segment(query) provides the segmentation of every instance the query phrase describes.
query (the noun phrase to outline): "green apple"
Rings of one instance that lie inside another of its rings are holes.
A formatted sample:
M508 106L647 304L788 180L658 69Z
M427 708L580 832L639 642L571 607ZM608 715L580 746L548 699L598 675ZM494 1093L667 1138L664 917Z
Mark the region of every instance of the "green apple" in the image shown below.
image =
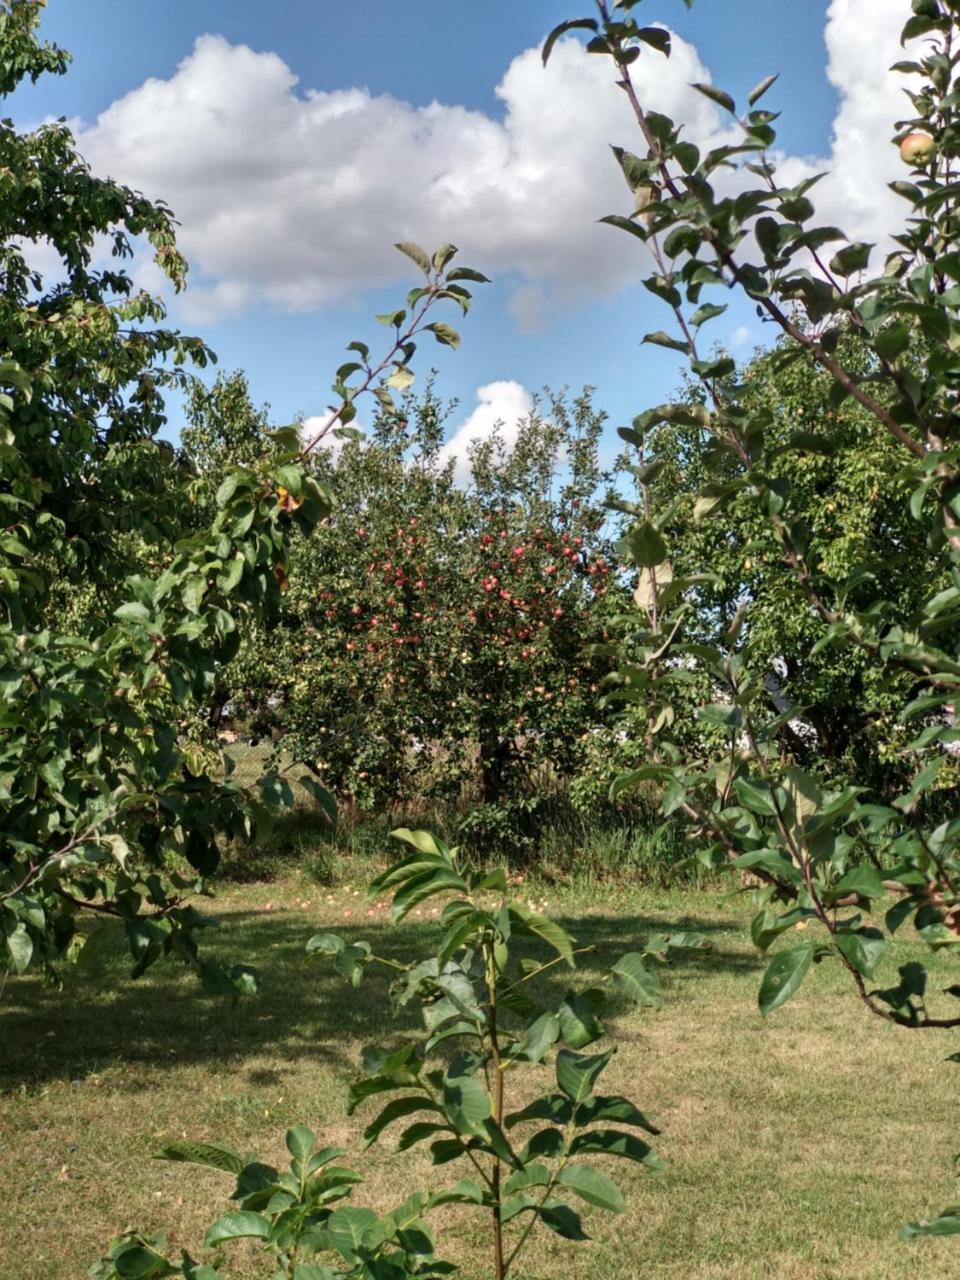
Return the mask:
M928 134L920 132L913 132L906 136L900 143L900 156L904 162L914 167L924 167L932 161L936 154L936 142Z

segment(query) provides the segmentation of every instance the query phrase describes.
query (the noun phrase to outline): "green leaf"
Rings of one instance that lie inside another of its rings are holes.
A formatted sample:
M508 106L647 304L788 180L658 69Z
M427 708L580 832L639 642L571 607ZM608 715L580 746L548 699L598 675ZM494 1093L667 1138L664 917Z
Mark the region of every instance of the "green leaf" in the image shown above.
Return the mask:
M296 1126L286 1131L286 1146L294 1160L303 1163L307 1161L316 1143L316 1134L306 1126Z
M862 976L872 978L875 970L886 950L886 942L883 935L878 929L864 927L851 932L837 932L834 936L835 943L844 956Z
M432 332L439 343L455 348L459 348L461 340L458 332L449 325L442 322L431 322L424 327L429 331Z
M560 925L544 916L530 911L514 903L509 909L509 916L514 930L517 934L538 937L549 945L571 968L575 967L572 938Z
M447 282L453 282L461 280L466 280L477 283L491 283L490 279L479 271L466 267L458 267L447 273L446 278Z
M662 330L645 334L642 340L643 344L655 345L689 355L690 351L689 343L684 340L675 337Z
M590 993L567 992L558 1014L561 1038L571 1049L580 1049L592 1043L602 1035L603 1030L598 1018L594 1002L589 997Z
M860 242L847 246L834 255L829 264L831 271L841 276L846 277L863 271L867 268L871 251L874 245Z
M417 243L404 241L396 243L394 247L409 258L429 277L431 273L431 263L428 255Z
M779 78L779 73L766 76L748 95L748 103L752 108L758 102Z
M794 766L787 770L783 779L783 785L792 805L796 821L801 826L820 812L823 806L823 797L821 789L815 778L804 770Z
M838 881L831 892L831 897L844 897L849 894L856 894L868 899L883 897L885 893L881 873L872 865L865 863L854 867Z
M925 1237L937 1237L960 1234L960 1206L947 1211L939 1217L931 1220L923 1220L905 1225L902 1230L902 1237L906 1240Z
M32 939L24 923L20 920L6 936L6 942L12 968L14 972L20 974L24 973L29 966L32 958L34 948Z
M614 1121L639 1127L652 1135L661 1133L632 1102L619 1095L597 1097L579 1107L577 1111L577 1120L579 1125L587 1125L603 1121Z
M645 242L648 238L648 233L646 227L630 218L619 215L608 215L601 218L600 222L623 230Z
M212 1167L236 1175L240 1174L246 1163L245 1159L235 1149L219 1144L184 1141L177 1141L163 1148L156 1158L174 1162L183 1162Z
M546 66L552 51L558 39L564 34L569 31L580 29L596 32L598 28L597 20L591 18L568 19L560 23L551 30L544 43L541 53L542 63Z
M266 1240L269 1236L271 1228L268 1219L259 1213L248 1211L233 1211L218 1218L209 1228L204 1239L204 1247L212 1248L231 1240L246 1238L258 1238Z
M439 1106L424 1096L406 1096L391 1100L381 1111L379 1115L365 1129L363 1135L367 1145L371 1145L385 1128L395 1120L422 1111L440 1111Z
M124 604L115 610L114 616L121 620L144 623L150 622L153 614L141 603L133 601Z
M578 1241L590 1239L583 1230L581 1220L578 1214L569 1206L557 1201L550 1200L539 1211L540 1220L551 1230L563 1238Z
M743 777L737 777L732 785L741 804L752 812L765 816L772 817L776 816L776 809L770 787L765 782L754 783Z
M669 58L671 51L671 36L669 31L661 27L646 27L639 29L636 33L636 38Z
M117 1250L111 1252L110 1259L112 1265L110 1275L115 1275L122 1280L155 1280L176 1274L165 1258L150 1246L158 1241L155 1236L149 1244L136 1240L125 1243Z
M803 923L814 914L811 908L795 908L778 917L768 908L764 908L751 921L751 936L755 946L762 952L766 951L772 943L785 932L799 924ZM779 874L779 868L774 864L772 874Z
M485 1133L485 1123L490 1117L491 1113L489 1096L480 1081L470 1075L445 1079L443 1094L443 1110L458 1133L465 1135L479 1135Z
M331 826L336 826L338 813L336 800L332 794L310 774L302 774L298 779L299 784L308 791L317 805L324 817Z
M812 942L775 953L762 979L758 999L761 1012L765 1017L784 1004L796 993L810 969L813 961L814 949Z
M425 1208L435 1207L449 1203L483 1204L484 1195L483 1190L477 1182L471 1179L463 1179L451 1188L431 1195Z
M433 268L438 271L443 271L450 261L455 257L458 252L457 246L451 243L443 243L437 248L432 257Z
M217 490L215 497L216 505L222 509L226 507L238 488L244 473L236 470L229 473L222 482Z
M565 1166L559 1174L558 1182L578 1195L587 1202L597 1207L613 1212L621 1213L626 1209L622 1195L612 1180L589 1166L572 1163Z
M713 85L704 83L692 83L691 87L731 114L735 114L736 110L734 99L728 94Z
M704 323L725 313L728 308L726 304L722 305L712 304L705 304L700 307L691 315L690 320L691 325L697 328L701 327Z
M349 1262L353 1261L367 1233L377 1226L380 1221L371 1209L345 1205L338 1208L332 1213L326 1224L331 1241L340 1254Z
M584 1055L568 1049L563 1049L558 1053L556 1061L556 1075L557 1083L562 1092L576 1104L586 1101L591 1095L595 1081L609 1062L615 1050L611 1049L596 1055Z
M655 1168L661 1167L661 1162L649 1145L634 1135L611 1129L598 1129L579 1134L574 1138L570 1149L571 1155L590 1153L600 1153L627 1159Z
M534 1162L511 1174L504 1185L504 1192L509 1195L531 1187L547 1186L550 1181L550 1173L546 1166Z
M337 935L329 934L315 934L308 941L305 948L308 953L319 952L324 955L334 956L344 949L346 944L342 938Z
M916 902L908 897L904 897L893 905L885 914L884 921L887 930L892 934L896 932L902 924L906 921L916 908Z
M385 380L386 385L394 389L402 391L413 385L415 378L414 372L404 365L395 365L393 371Z
M446 846L441 846L440 842L430 832L422 830L411 830L407 828L397 828L390 832L391 837L406 842L421 852L442 856L446 856L447 852Z
M413 908L426 899L439 893L448 892L468 893L468 887L463 878L453 871L444 868L430 870L408 880L396 894L391 905L391 915L395 922L401 921Z
M518 1052L522 1052L524 1059L530 1062L540 1062L551 1046L556 1042L560 1035L560 1019L555 1013L544 1012L527 1028L520 1042L520 1048Z
M401 1133L397 1146L397 1151L405 1151L440 1132L450 1132L450 1126L433 1122L416 1122L409 1126Z
M743 723L743 714L741 708L735 705L719 704L713 704L701 707L696 712L697 718L706 723L734 731L741 730Z
M664 563L667 558L667 550L665 541L660 533L651 522L648 520L630 530L627 536L627 546L636 566L644 568L654 568Z
M635 1004L658 1009L662 1007L662 993L659 974L647 968L641 953L627 953L618 960L611 970L611 975L616 986Z

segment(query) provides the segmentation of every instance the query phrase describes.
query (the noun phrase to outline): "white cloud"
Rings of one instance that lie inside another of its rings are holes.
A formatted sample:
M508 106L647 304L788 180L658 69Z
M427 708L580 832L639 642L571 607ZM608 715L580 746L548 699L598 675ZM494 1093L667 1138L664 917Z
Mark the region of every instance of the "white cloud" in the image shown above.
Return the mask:
M504 106L502 119L435 101L423 108L363 89L305 90L280 57L205 34L169 79L150 79L107 108L91 126L78 126L79 145L93 166L170 203L182 225L181 243L198 277L181 304L184 320L202 325L264 303L306 310L343 301L361 290L409 278L409 265L390 246L398 239L413 239L429 248L447 238L463 246L464 260L513 284L509 309L521 329L537 329L556 306L585 295L607 293L640 277L645 261L620 233L596 223L605 212L629 212L629 197L608 151L612 141L643 150L626 98L613 82L609 60L588 54L573 38L560 40L545 71L535 48L514 57L496 90ZM906 0L831 0L825 32L829 78L841 94L830 158L783 157L779 177L788 184L826 167L834 172L815 189L819 222L835 222L855 238L878 240L903 214L885 183L904 172L890 140L892 122L907 109L898 78L885 69L897 56ZM633 69L644 104L684 122L686 135L704 148L729 139L719 112L689 84L711 78L695 47L675 36L670 60L647 50Z
M336 457L343 448L344 437L337 434L339 427L330 427L332 410L323 414L306 416L300 425L300 435L305 446L321 449ZM348 429L352 431L358 431L365 435L369 428L359 416L350 422Z
M828 79L837 89L841 100L834 121L830 156L826 158L788 158L780 163L777 177L785 186L827 169L829 173L812 191L819 225L838 225L853 240L866 240L887 247L890 235L902 226L907 205L887 188L888 182L909 176L891 140L896 121L913 113L902 91L911 81L887 68L907 55L899 44L900 32L908 16L906 0L831 0L825 31Z
M490 383L479 387L476 393L478 404L445 444L440 453L440 461L444 464L455 458L455 475L459 484L468 485L471 475L469 452L471 446L489 438L496 430L506 454L510 452L518 436L521 422L530 416L534 404L532 394L518 381L505 380Z
M170 203L182 225L181 245L206 284L192 289L190 320L207 321L264 301L297 310L341 301L356 290L406 277L409 268L390 246L398 239L413 239L429 247L448 239L463 246L465 260L493 274L518 278L514 311L528 326L555 297L613 288L623 282L623 236L596 223L604 213L629 210L629 197L608 151L611 140L629 144L637 130L607 60L586 54L579 41L562 40L544 71L537 49L514 58L496 91L504 104L503 120L436 101L422 108L362 89L298 92L296 77L280 58L206 34L168 80L151 79L109 106L91 126L79 129L79 145L93 166ZM710 78L693 47L677 38L670 61L648 50L640 66L645 97L653 106L688 122L688 133L698 141L716 140L718 113L688 82Z

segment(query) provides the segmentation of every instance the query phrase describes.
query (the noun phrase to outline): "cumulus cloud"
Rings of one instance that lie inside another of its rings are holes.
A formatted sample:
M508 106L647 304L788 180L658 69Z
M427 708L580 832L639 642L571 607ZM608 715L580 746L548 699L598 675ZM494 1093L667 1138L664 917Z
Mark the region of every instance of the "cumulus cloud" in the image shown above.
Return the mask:
M503 118L436 102L420 107L361 88L304 88L281 57L204 34L169 79L150 79L113 103L93 123L77 126L80 147L95 167L170 203L182 224L181 241L195 275L182 307L189 323L208 323L265 303L296 310L339 303L361 290L406 278L410 267L390 246L401 238L432 246L447 238L463 246L465 260L513 284L509 309L520 329L536 329L559 303L609 292L640 277L642 255L625 253L622 235L596 222L604 213L629 210L629 200L607 144L640 145L626 98L614 85L608 60L587 54L577 39L560 40L545 71L535 48L514 57L497 88ZM831 0L825 30L829 77L840 95L829 157L782 157L779 177L788 184L825 168L832 171L816 190L820 222L835 222L855 238L879 240L903 213L885 183L903 172L890 139L891 123L907 109L899 77L885 70L896 57L906 0ZM729 139L725 118L689 84L711 78L695 47L675 36L670 60L647 50L633 70L644 103L685 123L685 134L704 148Z
M422 108L359 88L300 91L296 77L280 57L205 34L169 79L150 79L107 108L93 124L78 129L81 149L95 167L170 203L182 224L181 244L203 282L188 295L193 321L208 321L264 301L295 310L339 302L358 289L390 282L409 270L391 247L395 240L412 239L431 247L446 239L464 246L466 260L494 274L517 278L515 310L522 324L533 327L552 296L612 289L623 282L622 237L596 220L630 204L607 144L635 140L636 128L607 60L589 55L573 38L559 42L545 71L534 48L513 59L496 91L505 106L502 120L437 101ZM692 45L676 38L670 61L649 51L638 65L645 98L651 106L688 122L688 133L697 141L712 143L721 127L716 109L688 85L710 77Z
M305 446L321 449L335 457L339 455L343 447L345 437L337 433L344 428L331 427L332 410L327 413L305 417L300 426L300 435ZM368 428L366 423L358 416L350 422L347 430L352 431L359 431L362 435L366 435Z
M831 0L825 30L828 77L839 93L839 106L833 124L830 156L822 158L787 157L779 164L778 177L785 186L827 169L828 173L812 192L820 224L840 226L851 238L883 244L902 225L906 205L886 187L890 181L907 176L891 139L896 121L913 113L902 89L911 82L888 67L907 56L898 41L908 14L905 0Z
M459 484L467 485L471 477L469 453L471 446L487 439L496 431L506 453L510 452L517 439L521 422L529 417L533 409L533 396L523 385L513 379L489 383L479 387L476 393L478 404L442 448L439 459L443 464L455 459L454 473Z

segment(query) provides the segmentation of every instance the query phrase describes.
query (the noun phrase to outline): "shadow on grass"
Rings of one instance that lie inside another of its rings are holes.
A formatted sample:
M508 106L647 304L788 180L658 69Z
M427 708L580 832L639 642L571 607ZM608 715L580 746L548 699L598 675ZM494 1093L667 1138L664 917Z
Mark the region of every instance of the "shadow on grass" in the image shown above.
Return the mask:
M356 1043L392 1043L420 1026L415 1008L393 1009L389 995L390 971L377 965L369 967L359 990L350 986L324 957L304 955L306 941L318 927L336 932L348 943L366 937L382 956L405 963L430 953L440 931L430 923L370 921L370 926L314 926L302 916L284 918L286 913L243 910L223 915L222 927L204 932L203 954L225 963L243 961L260 970L261 995L238 1001L204 995L192 975L171 961L161 962L138 981L131 981L120 936L97 975L71 974L59 993L36 978L10 979L0 1007L0 1090L84 1077L118 1063L143 1066L144 1074L165 1064L200 1065L214 1073L248 1065L250 1084L279 1083L284 1065L309 1060L350 1074L357 1069ZM711 937L738 929L738 921L681 916L669 922L637 914L559 917L579 945L597 948L579 957L578 977L559 965L537 980L536 1000L555 1008L571 985L587 985L626 951L638 949L649 932L697 931ZM753 973L759 964L750 952L722 946L719 935L712 950L681 954L667 966L676 976ZM614 999L611 1017L627 1011ZM130 1087L143 1087L130 1076Z

